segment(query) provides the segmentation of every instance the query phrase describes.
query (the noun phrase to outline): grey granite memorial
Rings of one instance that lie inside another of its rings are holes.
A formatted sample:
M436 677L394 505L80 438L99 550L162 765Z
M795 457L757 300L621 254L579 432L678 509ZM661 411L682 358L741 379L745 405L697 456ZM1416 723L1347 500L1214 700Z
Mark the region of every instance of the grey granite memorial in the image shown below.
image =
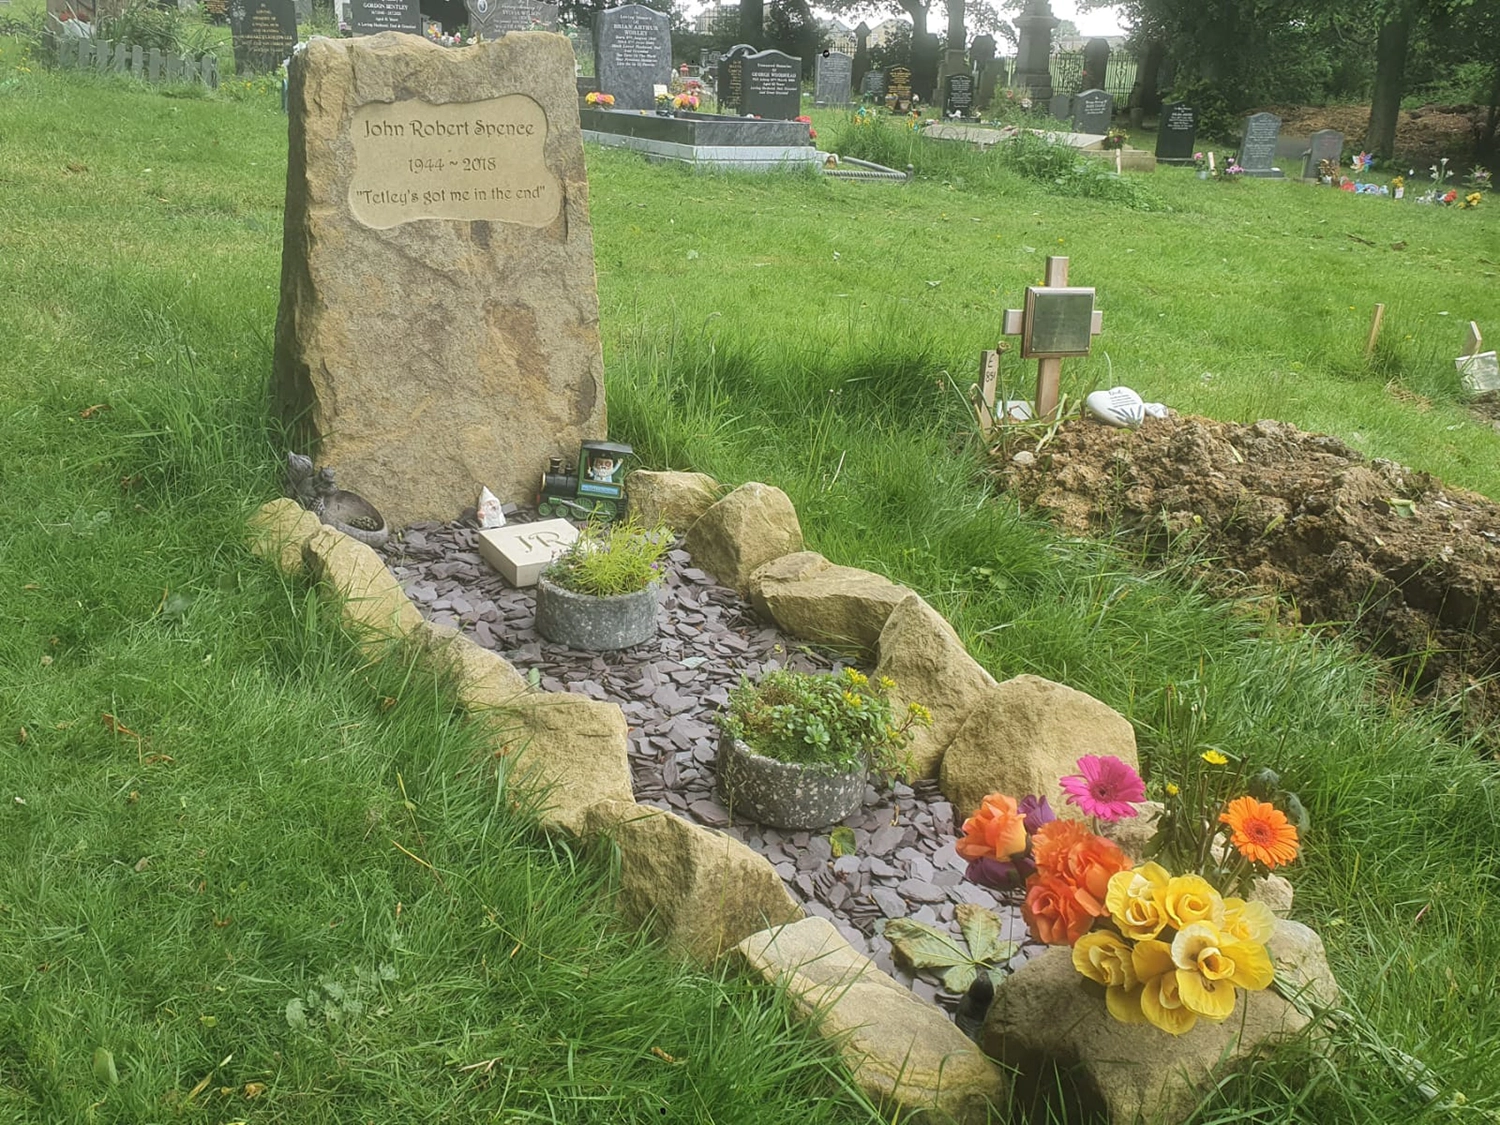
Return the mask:
M1018 33L1018 43L1014 74L1010 83L1035 101L1045 101L1053 96L1050 68L1050 61L1053 32L1060 22L1052 13L1047 0L1027 0L1023 12L1012 20Z
M422 34L422 23L418 0L349 0L349 22L351 30L355 36L375 34L386 31L396 31L411 34Z
M970 57L978 76L978 85L976 100L977 107L982 110L988 108L993 101L997 79L1003 75L1003 62L997 65L996 52L996 41L992 35L983 34L976 37L971 44Z
M600 91L612 95L617 109L651 109L655 107L655 86L669 86L671 75L671 46L669 16L635 3L597 13L595 26L596 54L595 74Z
M944 80L943 99L943 116L948 117L971 117L975 115L975 86L973 74L961 72L947 75Z
M882 69L866 72L862 80L861 87L861 96L883 102L886 92L886 74Z
M1101 89L1095 88L1082 91L1072 98L1072 119L1074 132L1091 135L1108 134L1113 116L1113 96Z
M534 0L465 0L470 19L470 29L485 39L493 39L510 32L536 30L554 31L558 30L558 5Z
M841 106L850 102L853 57L845 53L826 50L819 53L815 61L814 104L818 106Z
M1344 135L1333 129L1324 129L1312 133L1309 138L1309 148L1305 156L1302 178L1306 180L1314 180L1319 178L1319 164L1327 159L1337 165L1341 161L1344 144Z
M1106 81L1110 47L1107 39L1095 37L1088 40L1084 45L1082 63L1082 82L1085 87L1098 87L1103 85Z
M1195 148L1198 113L1197 108L1178 102L1163 104L1159 119L1155 155L1158 162L1173 164L1186 164L1192 162Z
M293 0L239 0L230 8L230 23L236 74L273 72L290 55L298 40L298 34Z
M1276 151L1281 119L1274 114L1262 112L1250 116L1246 119L1237 161L1246 175L1259 178L1283 178L1284 174L1275 164Z
M1062 93L1051 96L1047 100L1048 113L1055 119L1067 121L1071 119L1073 98L1071 94Z
M735 44L724 53L718 64L717 95L718 108L721 113L740 114L743 94L744 59L755 52L755 48L748 44Z
M802 114L801 103L802 60L780 51L766 50L744 58L743 95L740 113L766 119L791 120Z

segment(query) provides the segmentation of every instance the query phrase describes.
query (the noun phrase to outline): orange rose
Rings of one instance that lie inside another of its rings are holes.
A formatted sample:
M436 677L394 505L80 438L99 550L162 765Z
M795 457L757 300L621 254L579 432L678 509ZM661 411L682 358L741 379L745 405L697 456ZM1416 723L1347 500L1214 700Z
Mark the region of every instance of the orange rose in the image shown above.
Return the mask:
M1095 917L1080 902L1076 889L1063 878L1050 875L1033 875L1028 881L1028 891L1022 906L1022 913L1030 931L1036 939L1050 945L1073 945L1089 930Z
M1025 851L1027 842L1024 820L1012 798L999 794L991 794L984 797L980 808L975 815L964 822L962 829L964 836L955 845L955 850L966 859L992 858L1005 860Z
M1094 835L1076 821L1058 819L1043 825L1033 837L1033 854L1040 873L1062 879L1077 890L1080 904L1094 916L1107 914L1105 903L1110 877L1129 868L1129 861L1121 849L1111 841Z
M1062 874L1066 872L1068 854L1073 847L1089 838L1090 834L1082 824L1074 820L1056 819L1041 826L1032 838L1033 856L1040 871L1045 874Z

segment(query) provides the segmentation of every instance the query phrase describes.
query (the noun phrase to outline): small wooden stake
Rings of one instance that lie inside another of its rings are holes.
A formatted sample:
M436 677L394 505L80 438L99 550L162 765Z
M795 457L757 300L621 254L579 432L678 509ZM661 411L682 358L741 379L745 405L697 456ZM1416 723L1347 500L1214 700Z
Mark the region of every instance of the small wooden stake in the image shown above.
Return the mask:
M1122 149L1115 149L1115 156L1116 172L1117 176L1122 174Z
M1036 414L1039 419L1050 419L1055 414L1058 402L1062 362L1060 358L1039 359L1036 395ZM1068 269L1068 258L1064 256L1049 256L1046 264L1045 285L1049 287L1063 287L1067 285Z
M1372 358L1374 352L1381 327L1386 306L1382 303L1376 303L1365 350L1365 359Z
M996 421L995 409L999 368L999 352L995 350L984 350L981 355L980 379L978 386L978 394L974 405L981 431L987 435L994 426Z

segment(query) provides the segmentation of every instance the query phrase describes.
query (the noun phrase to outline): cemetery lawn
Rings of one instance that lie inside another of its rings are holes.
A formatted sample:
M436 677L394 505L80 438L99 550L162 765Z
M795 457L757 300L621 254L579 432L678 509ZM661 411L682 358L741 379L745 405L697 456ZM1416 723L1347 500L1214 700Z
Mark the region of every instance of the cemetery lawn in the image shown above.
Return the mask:
M0 76L5 222L0 227L0 519L0 855L0 1116L23 1122L155 1122L204 1110L213 1121L876 1121L843 1086L829 1052L791 1024L784 1004L742 982L672 968L643 941L607 927L607 870L541 838L434 682L405 666L361 660L315 595L244 553L243 518L278 491L279 442L264 420L279 263L286 124L274 101L163 97L122 83L9 66ZM958 394L1048 252L1070 254L1075 283L1097 285L1106 331L1093 358L1064 363L1065 393L1124 383L1175 407L1233 421L1275 416L1500 498L1500 436L1459 401L1451 360L1467 319L1495 320L1500 204L1469 212L1403 206L1285 183L1208 184L1166 168L1146 181L1169 212L1069 198L965 156L931 155L948 174L906 187L688 175L612 151L588 152L611 426L648 464L777 483L792 494L812 548L912 585L943 611L994 675L1042 674L1098 696L1133 720L1151 770L1166 772L1173 750L1162 720L1167 684L1207 691L1207 739L1279 770L1312 811L1294 915L1322 932L1353 1013L1332 1055L1294 1047L1222 1086L1197 1120L1373 1122L1500 1111L1500 924L1494 911L1500 838L1493 732L1460 733L1439 708L1403 697L1341 644L1276 627L1110 545L1059 538L985 488ZM1382 346L1367 364L1362 347L1374 301L1388 304ZM1435 1108L1413 1087L1409 1055L1439 1091Z

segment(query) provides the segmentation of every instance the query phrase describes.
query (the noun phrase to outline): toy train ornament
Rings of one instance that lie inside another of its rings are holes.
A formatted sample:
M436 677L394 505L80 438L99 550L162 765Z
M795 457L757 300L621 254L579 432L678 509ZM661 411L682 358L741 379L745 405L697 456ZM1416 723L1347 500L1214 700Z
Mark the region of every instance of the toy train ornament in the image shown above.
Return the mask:
M536 504L539 517L561 517L610 521L623 514L626 500L623 485L626 458L633 455L633 448L627 444L585 440L581 445L576 472L565 472L562 457L552 457L543 476Z

